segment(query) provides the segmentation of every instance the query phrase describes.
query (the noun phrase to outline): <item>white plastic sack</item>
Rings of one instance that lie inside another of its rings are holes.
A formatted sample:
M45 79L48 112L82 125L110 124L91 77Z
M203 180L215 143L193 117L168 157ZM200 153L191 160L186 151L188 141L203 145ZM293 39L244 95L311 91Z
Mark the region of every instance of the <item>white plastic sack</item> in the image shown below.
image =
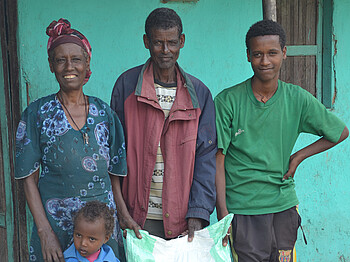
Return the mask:
M219 261L226 262L231 261L230 250L229 244L225 247L222 246L222 240L225 236L227 232L234 214L230 214L218 222L203 229L195 232L193 241L189 243L187 236L171 240L166 240L149 234L148 231L140 230L143 239L139 239L135 236L134 231L127 229L126 247L127 259L128 262L138 262L142 261L151 262L194 262L198 261L203 262L210 262Z

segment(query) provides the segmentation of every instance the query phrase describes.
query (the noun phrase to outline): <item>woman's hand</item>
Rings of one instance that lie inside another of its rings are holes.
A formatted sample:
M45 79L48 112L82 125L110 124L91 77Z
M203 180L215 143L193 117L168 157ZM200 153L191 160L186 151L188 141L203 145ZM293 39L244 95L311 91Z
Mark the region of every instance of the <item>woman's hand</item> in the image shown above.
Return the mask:
M53 231L46 216L45 211L43 206L38 188L39 170L36 170L34 173L24 179L24 190L28 205L30 209L34 219L34 221L38 229L38 234L40 239L42 250L43 257L45 262L64 262L63 253L56 235Z
M63 255L62 248L61 250L60 244L57 237L53 231L50 226L50 228L49 228L45 230L38 230L38 234L40 239L43 257L44 261L47 262L63 262L65 261Z

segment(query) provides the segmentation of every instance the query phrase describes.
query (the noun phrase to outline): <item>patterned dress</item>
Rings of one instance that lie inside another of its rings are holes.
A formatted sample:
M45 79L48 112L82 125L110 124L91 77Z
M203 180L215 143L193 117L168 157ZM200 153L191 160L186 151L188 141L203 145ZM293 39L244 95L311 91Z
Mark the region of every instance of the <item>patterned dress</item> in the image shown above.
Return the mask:
M61 105L55 94L37 100L30 104L23 113L18 128L16 136L16 180L32 175L40 166L41 169L38 186L45 212L53 230L56 234L64 251L72 244L73 226L72 219L76 211L86 202L92 200L99 200L115 208L110 180L108 172L114 175L121 176L126 176L126 156L123 130L118 118L106 103L96 97L89 97L89 110L86 124L81 130L89 135L89 143L85 145L81 132L74 130L69 123ZM35 224L32 231L30 247L30 261L43 261L40 242ZM120 227L117 221L112 239L108 242L117 256L123 256L118 249L122 251L123 243Z

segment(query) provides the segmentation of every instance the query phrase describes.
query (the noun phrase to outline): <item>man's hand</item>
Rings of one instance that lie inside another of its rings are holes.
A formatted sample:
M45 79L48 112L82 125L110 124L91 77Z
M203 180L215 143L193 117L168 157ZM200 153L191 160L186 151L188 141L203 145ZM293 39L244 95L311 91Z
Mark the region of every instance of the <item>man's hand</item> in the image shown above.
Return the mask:
M202 229L204 224L202 220L203 219L197 218L189 218L188 221L188 242L192 242L194 237L194 231L197 231Z
M127 234L127 233L125 229L127 229L125 228L131 229L134 231L137 238L142 239L142 237L139 231L141 228L132 218L129 213L125 214L124 215L118 212L117 213L118 219L120 226L123 231L123 235L125 239Z
M60 244L57 237L51 228L49 229L40 231L40 233L38 230L38 234L40 238L41 246L42 250L43 258L45 262L65 262L64 258Z
M116 204L117 210L118 221L122 230L123 230L123 235L125 239L126 237L126 228L130 229L134 231L137 238L141 239L142 237L139 231L141 228L133 219L130 214L127 208L121 192L120 178L118 176L112 175L110 173L110 176L114 198Z

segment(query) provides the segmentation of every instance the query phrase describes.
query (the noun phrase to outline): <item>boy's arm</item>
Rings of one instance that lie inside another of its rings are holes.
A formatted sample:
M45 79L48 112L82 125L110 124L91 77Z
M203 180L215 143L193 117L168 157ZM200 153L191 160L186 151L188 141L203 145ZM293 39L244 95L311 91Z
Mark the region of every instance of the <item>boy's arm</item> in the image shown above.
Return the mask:
M217 216L218 220L220 220L226 216L229 213L227 209L226 202L226 185L225 172L225 168L224 164L225 156L222 152L222 149L218 149L218 151L216 155L216 176L215 180L217 196L216 197L216 204ZM227 234L224 239L222 241L223 246L226 246L228 242L228 236ZM231 226L229 229L228 235L229 234Z
M291 176L294 177L295 172L297 168L301 162L309 157L319 153L327 150L333 147L341 142L347 138L349 134L349 129L345 126L340 137L338 141L334 143L324 138L321 138L315 142L303 148L292 155L291 155L289 163L289 169L285 175L283 176L283 180L287 179Z
M217 196L216 202L217 216L218 220L220 220L225 217L228 213L228 211L226 205L226 187L225 172L225 168L224 164L225 156L222 152L222 149L218 149L218 151L216 155L216 176L215 180Z

